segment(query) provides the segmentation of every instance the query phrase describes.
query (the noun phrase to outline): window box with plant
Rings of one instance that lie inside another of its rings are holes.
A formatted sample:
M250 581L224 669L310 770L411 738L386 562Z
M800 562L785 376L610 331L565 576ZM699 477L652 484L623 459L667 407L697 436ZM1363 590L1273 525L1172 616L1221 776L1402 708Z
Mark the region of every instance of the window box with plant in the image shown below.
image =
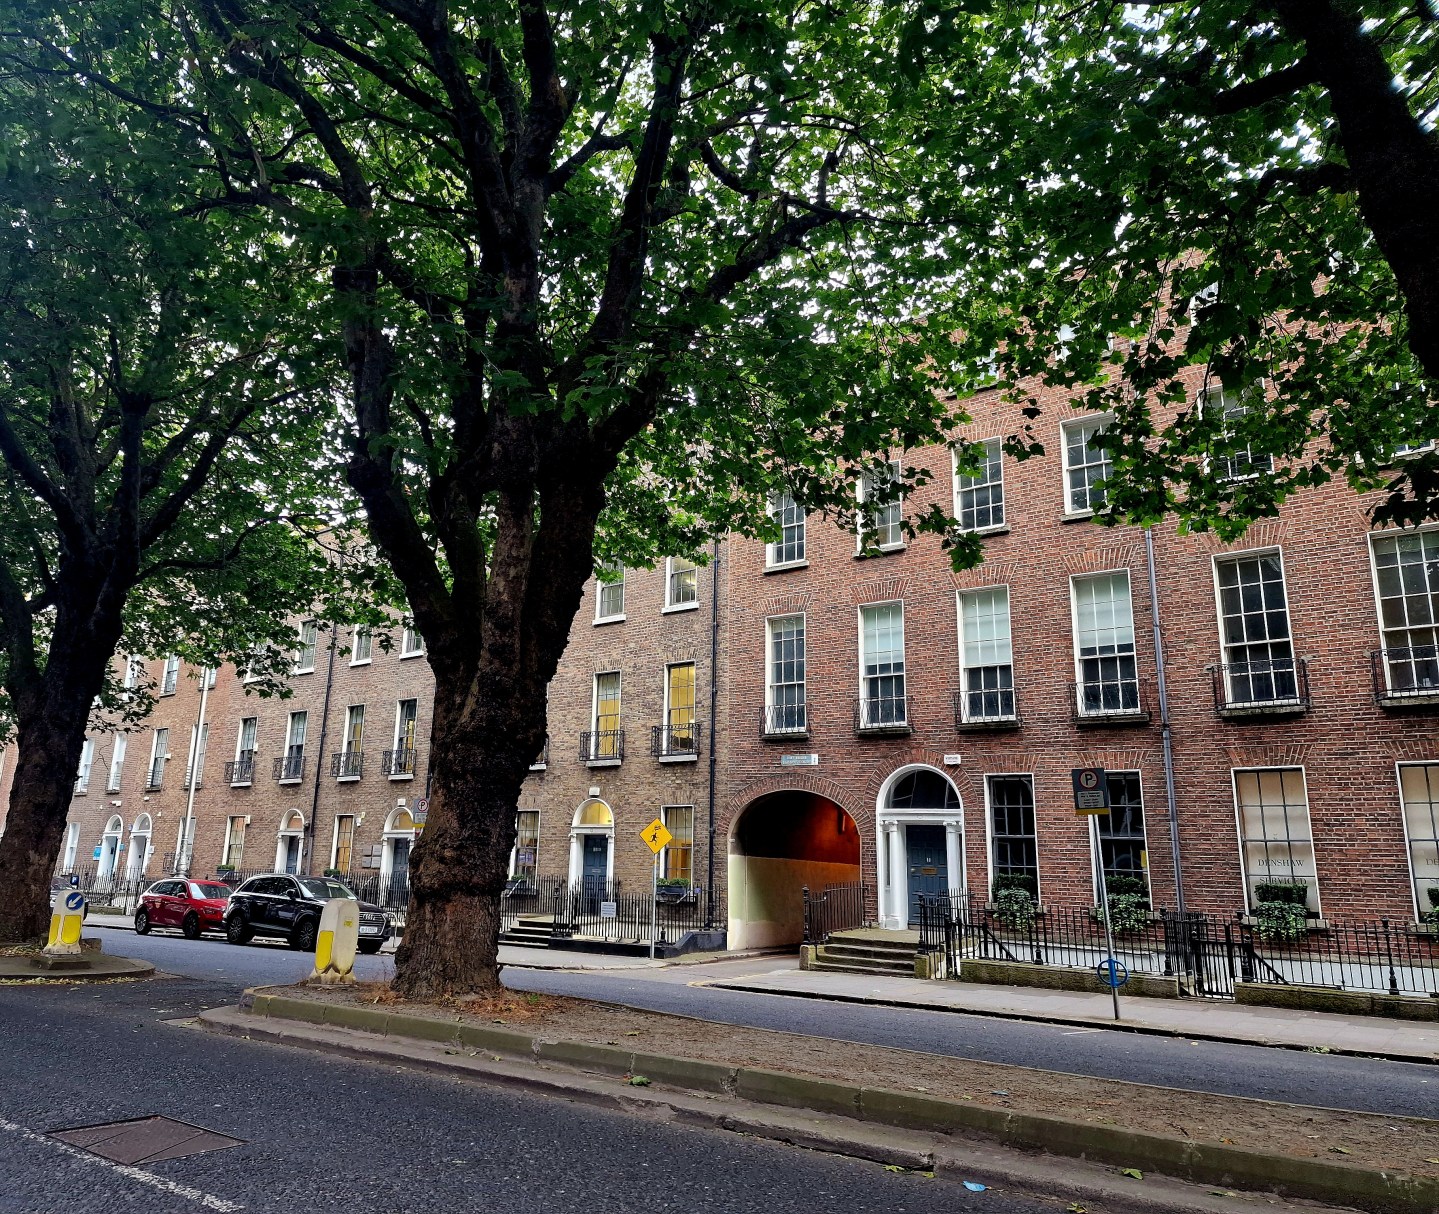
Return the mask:
M992 881L992 900L987 909L1003 926L1012 929L1027 929L1044 910L1037 903L1037 878L1028 874L997 874Z
M673 904L693 902L697 899L697 892L688 878L659 878L656 884L655 894L657 902Z

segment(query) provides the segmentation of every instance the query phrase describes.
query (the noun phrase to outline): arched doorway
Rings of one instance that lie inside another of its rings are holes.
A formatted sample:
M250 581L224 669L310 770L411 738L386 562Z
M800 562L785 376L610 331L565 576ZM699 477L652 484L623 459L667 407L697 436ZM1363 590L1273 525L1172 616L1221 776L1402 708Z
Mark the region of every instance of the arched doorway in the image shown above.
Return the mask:
M277 834L277 843L275 859L275 871L294 875L299 872L302 854L305 823L303 815L297 810L292 809L285 814Z
M880 917L882 926L896 930L918 925L919 896L964 890L963 803L957 790L946 774L929 766L909 766L892 773L880 791L877 808L877 870L880 876Z
M408 867L415 836L415 823L409 809L398 807L388 816L382 838L381 869L380 876L382 892L394 892L397 897L406 893L408 888Z
M151 852L152 821L149 814L142 813L136 819L132 827L129 843L128 860L126 868L126 881L137 882L143 878Z
M829 885L858 883L861 879L861 849L857 827L848 813L837 803L816 793L789 789L757 798L738 815L730 834L728 864L728 944L731 949L799 944L803 936L803 887L818 891Z
M613 852L614 822L612 809L606 802L597 798L591 798L579 804L572 821L568 881L571 887L577 886L590 890L599 891L610 888L613 878Z
M97 871L97 884L104 886L112 880L115 874L124 829L122 820L119 815L112 815L107 822L100 844Z

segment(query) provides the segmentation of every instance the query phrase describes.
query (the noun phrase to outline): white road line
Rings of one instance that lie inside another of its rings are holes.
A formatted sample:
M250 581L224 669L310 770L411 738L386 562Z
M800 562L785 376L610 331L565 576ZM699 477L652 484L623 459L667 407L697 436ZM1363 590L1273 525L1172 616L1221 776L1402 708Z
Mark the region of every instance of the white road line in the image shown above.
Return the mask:
M84 1162L104 1168L161 1191L193 1201L205 1208L225 1214L233 1214L246 1208L241 1204L227 1200L136 1167L120 1164L36 1132L0 1117L0 1130L16 1135L25 1140L42 1144Z
M1081 1035L1099 1032L1104 1030L1096 1028L1086 1028L1082 1029L1063 1032L1062 1035Z

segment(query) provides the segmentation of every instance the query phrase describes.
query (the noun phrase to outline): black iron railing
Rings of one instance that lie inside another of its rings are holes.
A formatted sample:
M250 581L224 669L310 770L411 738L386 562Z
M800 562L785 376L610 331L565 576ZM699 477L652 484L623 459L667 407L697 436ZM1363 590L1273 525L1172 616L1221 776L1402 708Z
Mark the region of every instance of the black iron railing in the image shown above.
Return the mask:
M1080 725L1128 724L1146 723L1149 719L1146 690L1139 678L1126 675L1116 675L1112 677L1104 676L1076 681L1070 685L1075 722Z
M860 697L855 701L854 716L854 729L861 734L890 734L911 732L910 696L900 695L879 695Z
M1429 645L1407 648L1385 649L1371 653L1371 669L1375 700L1382 705L1391 707L1406 705L1439 704L1439 646Z
M255 762L253 757L249 757L227 762L224 769L225 781L233 786L249 785L253 781Z
M1308 667L1306 659L1289 657L1217 665L1211 669L1215 710L1222 716L1293 714L1305 712L1310 706Z
M581 731L579 750L581 760L590 763L616 763L624 761L625 731L622 729Z
M1345 922L1311 921L1298 930L1276 930L1242 916L1226 926L1235 975L1240 981L1319 986L1341 990L1379 994L1439 997L1439 937L1419 925L1387 919Z
M802 738L808 735L807 702L766 706L763 712L761 727L762 736L771 739Z
M654 726L651 732L651 754L658 758L670 758L697 757L700 750L702 724L692 722L687 724Z
M273 761L273 773L276 780L281 782L298 781L303 779L305 768L305 759L303 754L277 756Z
M823 945L834 932L862 927L871 924L865 887L860 883L827 885L822 891L812 892L806 886L802 890L804 921L804 944Z
M705 929L723 909L708 898L704 890L693 886L680 898L655 898L647 884L635 890L623 889L620 882L583 882L573 885L566 883L554 889L548 900L553 928L552 945L561 948L576 937L622 944L671 944L679 942L686 933Z
M163 755L157 757L147 770L145 787L145 791L156 791L162 788L165 762Z
M513 878L507 883L500 900L501 931L512 931L521 918L532 917L552 912L557 892L567 884L565 878L539 875Z
M332 776L338 778L354 778L361 777L363 773L363 751L347 751L332 754L330 767Z
M410 748L401 748L382 752L382 772L387 776L413 776L416 770L417 750Z
M1021 723L1018 710L1016 693L1013 687L1001 688L982 688L957 692L954 697L955 722L957 730L1008 729L1019 728Z

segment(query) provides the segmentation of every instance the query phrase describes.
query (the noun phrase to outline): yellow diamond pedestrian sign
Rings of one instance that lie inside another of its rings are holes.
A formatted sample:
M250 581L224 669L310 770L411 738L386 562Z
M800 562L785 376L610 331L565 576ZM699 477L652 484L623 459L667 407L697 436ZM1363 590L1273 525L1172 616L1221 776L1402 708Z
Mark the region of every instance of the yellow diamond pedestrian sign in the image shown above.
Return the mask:
M658 854L674 837L661 820L657 818L641 832L641 836L653 853Z

